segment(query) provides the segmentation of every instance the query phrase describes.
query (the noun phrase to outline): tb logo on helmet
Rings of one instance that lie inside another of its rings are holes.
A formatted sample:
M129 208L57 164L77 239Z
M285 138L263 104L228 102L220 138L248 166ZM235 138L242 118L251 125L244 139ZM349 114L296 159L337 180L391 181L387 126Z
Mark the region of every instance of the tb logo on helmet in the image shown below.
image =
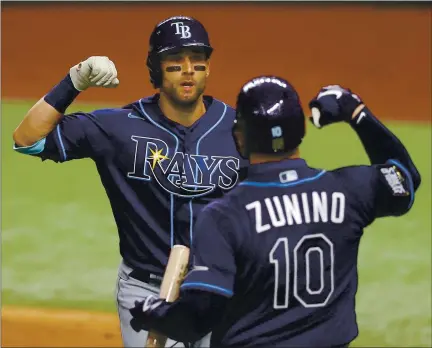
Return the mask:
M173 22L175 23L171 23L171 26L175 25L176 29L175 35L181 35L182 40L183 39L186 39L191 37L190 27L186 25L183 24L183 22Z

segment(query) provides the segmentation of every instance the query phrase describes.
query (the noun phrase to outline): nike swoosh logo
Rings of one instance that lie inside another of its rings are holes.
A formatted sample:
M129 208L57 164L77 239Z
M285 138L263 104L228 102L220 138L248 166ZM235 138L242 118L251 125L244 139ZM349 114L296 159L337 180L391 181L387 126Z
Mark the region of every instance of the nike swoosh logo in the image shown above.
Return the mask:
M322 92L318 94L317 99L321 99L319 98L329 95L335 95L337 99L341 98L342 94L342 92L338 90L332 89L330 90L329 90Z
M209 269L208 267L204 266L194 266L192 270L195 271L208 271Z
M366 113L362 111L359 116L356 122L356 124L359 124L361 120L365 117L366 117Z
M133 118L142 119L142 117L134 115L131 113L130 112L127 116L129 117L127 118Z

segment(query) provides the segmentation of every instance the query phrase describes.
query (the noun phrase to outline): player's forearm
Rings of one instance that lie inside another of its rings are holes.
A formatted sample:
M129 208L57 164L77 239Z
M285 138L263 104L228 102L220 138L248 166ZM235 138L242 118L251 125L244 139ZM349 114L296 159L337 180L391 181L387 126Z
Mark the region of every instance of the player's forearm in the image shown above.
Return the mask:
M68 75L46 95L42 98L30 109L21 123L16 129L13 134L14 143L19 146L30 146L48 135L55 127L62 117L66 109L78 95L79 91L75 89L68 73Z
M52 131L63 115L46 102L42 98L30 109L23 120L13 133L13 138L16 145L21 146L30 146L48 135Z
M392 159L399 161L410 173L412 177L415 190L419 186L421 180L420 175L409 154L405 147L397 137L373 115L371 111L365 107L365 108L358 108L357 113L355 112L351 125L359 137L365 149L372 164L381 164L386 162L387 160Z

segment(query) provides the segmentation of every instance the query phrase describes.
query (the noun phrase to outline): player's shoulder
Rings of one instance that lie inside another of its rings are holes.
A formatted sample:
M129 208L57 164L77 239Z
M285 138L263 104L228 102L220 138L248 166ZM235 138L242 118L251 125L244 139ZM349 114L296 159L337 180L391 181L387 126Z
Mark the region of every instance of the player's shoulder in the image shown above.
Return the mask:
M159 94L153 94L155 95L148 96L129 103L122 107L122 109L127 111L128 118L139 118L146 119L149 113L153 113L155 109L159 110L158 104Z
M212 96L206 95L204 97L204 102L205 102L207 106L209 111L213 112L218 113L221 115L221 119L228 122L228 123L232 123L235 117L235 109L226 102L220 100Z
M381 185L387 188L387 190L397 196L399 193L406 194L406 191L412 191L413 185L411 176L408 170L398 161L390 159L386 162L381 164L365 165L358 165L343 167L330 171L338 180L340 182L351 191L355 190L361 193L366 191L375 190L377 185ZM407 186L406 190L404 187L404 182Z
M347 181L357 181L364 182L372 179L376 174L377 170L375 165L349 165L351 166L346 166L327 171L328 174L333 176L340 180Z
M237 185L237 186L232 189L227 193L223 196L219 198L212 201L203 208L203 212L210 215L214 218L219 218L224 217L228 219L235 219L238 212L239 207L240 207L239 203L240 191L243 189Z
M103 119L103 118L118 117L127 117L128 115L133 109L126 108L122 108L118 107L119 108L108 108L96 109L90 113L96 117Z
M133 109L129 109L118 107L113 108L102 108L94 109L90 111L79 111L72 113L65 114L65 118L68 119L75 118L83 120L90 120L94 121L98 123L103 123L107 121L117 120L123 118L127 118L128 114Z
M161 94L157 93L152 95L144 97L129 103L121 108L126 109L131 110L129 109L140 111L138 112L143 112L148 107L158 105L158 101Z
M139 119L140 124L149 123L155 118L159 111L159 108L157 102L157 95L153 95L151 96L142 98L138 100L129 103L123 106L115 108L108 108L95 110L90 113L91 116L96 118L102 122L107 121L109 122L127 124L124 122L137 122Z
M377 171L375 166L367 165L349 165L351 166L346 166L327 171L327 175L332 177L332 182L347 195L354 198L355 201L363 201L364 199L368 200L373 193L377 179Z
M212 224L216 226L219 232L228 243L233 246L237 246L242 245L242 241L244 238L244 228L247 215L242 211L241 206L238 201L238 195L232 194L236 189L235 187L222 197L212 201L204 207L200 215L204 218L206 224Z
M218 106L224 108L226 108L227 112L233 113L232 112L236 113L235 112L235 109L228 103L221 100L213 96L209 95L204 95L203 98L204 98L204 102L209 106Z

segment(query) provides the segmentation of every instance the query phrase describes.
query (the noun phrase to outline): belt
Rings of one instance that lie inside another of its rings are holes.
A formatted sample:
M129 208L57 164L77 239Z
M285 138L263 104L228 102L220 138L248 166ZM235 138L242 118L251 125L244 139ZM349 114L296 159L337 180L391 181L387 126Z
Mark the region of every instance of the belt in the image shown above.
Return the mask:
M138 269L134 269L130 274L129 272L129 276L142 282L152 284L152 285L156 285L160 287L162 282L163 277L147 271Z

